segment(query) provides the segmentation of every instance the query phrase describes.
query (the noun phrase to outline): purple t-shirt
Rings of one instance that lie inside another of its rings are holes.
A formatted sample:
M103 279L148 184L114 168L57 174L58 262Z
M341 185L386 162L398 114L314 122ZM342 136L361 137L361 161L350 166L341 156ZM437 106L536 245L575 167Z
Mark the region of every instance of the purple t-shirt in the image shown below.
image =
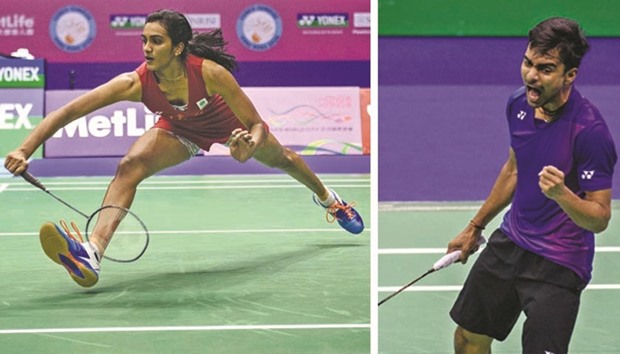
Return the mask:
M500 228L514 242L521 247L576 272L586 283L590 281L594 251L594 234L576 225L556 202L546 197L542 192L538 184L539 178L538 173L547 165L552 165L564 172L566 186L581 198L588 191L610 189L612 185L612 176L617 157L612 137L599 111L573 87L568 100L558 118L550 123L534 118L534 109L528 105L524 87L514 92L508 102L506 111L510 134L510 144L515 153L518 173L516 189L510 209L505 215Z

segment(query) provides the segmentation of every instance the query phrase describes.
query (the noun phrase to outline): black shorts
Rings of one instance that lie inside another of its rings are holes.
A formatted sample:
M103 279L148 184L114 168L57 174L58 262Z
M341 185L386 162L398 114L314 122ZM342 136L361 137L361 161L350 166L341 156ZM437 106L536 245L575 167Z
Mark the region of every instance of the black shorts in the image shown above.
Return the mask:
M541 353L550 352L558 354L567 352L579 307L581 293L586 284L575 272L519 247L498 229L491 236L488 243L472 267L464 286L450 312L452 319L461 327L471 332L486 335L501 341L507 337L516 323L521 312L525 312L526 318L523 328L522 343L523 353Z

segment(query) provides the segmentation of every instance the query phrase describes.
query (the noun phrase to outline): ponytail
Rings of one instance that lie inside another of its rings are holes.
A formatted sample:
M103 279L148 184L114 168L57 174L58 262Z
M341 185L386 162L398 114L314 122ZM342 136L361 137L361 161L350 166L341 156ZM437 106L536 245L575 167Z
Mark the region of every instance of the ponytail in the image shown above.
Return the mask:
M238 65L234 56L226 52L225 46L228 42L224 40L221 29L217 29L210 32L195 34L188 44L188 52L194 55L202 58L211 60L222 66L231 72L237 69Z

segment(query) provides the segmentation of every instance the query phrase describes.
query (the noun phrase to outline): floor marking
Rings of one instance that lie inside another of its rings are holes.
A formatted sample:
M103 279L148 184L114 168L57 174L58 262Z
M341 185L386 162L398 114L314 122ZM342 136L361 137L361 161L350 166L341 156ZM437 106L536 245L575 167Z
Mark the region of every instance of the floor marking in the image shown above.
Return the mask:
M183 331L239 331L262 330L301 330L324 329L370 329L370 324L309 324L287 325L276 324L274 325L249 325L193 326L164 326L142 327L104 327L82 328L43 328L21 329L6 329L0 330L0 334L33 334L56 333L93 333L116 332L160 332Z
M446 247L442 248L398 248L378 249L377 253L380 255L394 255L417 254L442 254L446 253Z
M431 292L452 291L460 291L463 286L459 285L457 286L412 286L404 290L406 292ZM401 289L403 287L391 286L385 287L378 287L378 292L395 292Z
M300 184L297 181L289 178L271 179L268 178L264 179L249 179L235 180L231 179L223 180L185 180L177 181L173 180L167 181L158 179L149 181L149 180L144 181L139 185L153 185L172 184L176 185L193 184L248 184L253 183L266 184L270 184L275 182L279 183ZM106 186L110 183L109 179L104 181L45 181L45 186L50 186L54 185L57 186L68 185L72 186L81 185L101 185ZM343 178L339 179L323 180L326 182L332 183L353 182L365 182L370 183L370 179L354 178ZM28 184L20 181L19 185L28 185Z
M404 204L385 204L379 203L379 211L382 212L416 211L425 212L432 211L470 211L474 210L476 211L480 208L481 204L465 204L461 205L457 204L456 205L452 204L439 205L433 204L427 205L415 204L415 205L403 203Z
M462 287L461 285L449 286L412 286L404 290L406 292L439 292L456 291L460 291ZM620 290L620 284L589 284L585 290ZM378 292L395 292L401 289L402 286L383 286L378 288Z
M0 193L7 189L9 185L10 184L6 184L6 183L4 184L0 184Z
M238 189L281 189L285 188L306 189L307 187L298 183L296 184L282 184L276 185L272 184L268 185L243 185L235 186L231 185L225 186L189 186L185 185L175 186L139 186L137 190L215 190ZM49 188L50 192L61 191L83 191L106 190L108 185L103 185L99 187L61 187ZM330 184L330 187L339 188L367 188L371 185L367 183L368 184ZM39 191L39 189L27 186L22 187L13 187L8 191L15 192L30 192Z
M446 254L446 247L442 248L388 248L380 249L376 252L380 255L396 255L419 254ZM601 246L599 247L595 247L595 253L613 253L620 252L620 247L616 246ZM480 250L481 250L485 247L481 247Z
M156 231L149 230L149 234L154 235L184 235L207 234L250 234L261 233L259 234L268 233L304 233L319 232L323 233L328 232L343 232L343 230L338 228L332 228L326 229L318 228L316 229L258 229L260 230L252 229L224 230L167 230L163 231L154 230ZM38 232L0 232L0 237L17 236L29 236L38 235ZM363 232L367 233L371 231L371 228L365 228Z
M478 211L484 201L472 201L468 202L394 202L378 202L378 212L398 212L402 211L425 212L459 211ZM612 209L618 209L620 202L619 200L612 200ZM507 208L504 210L508 210L508 206Z

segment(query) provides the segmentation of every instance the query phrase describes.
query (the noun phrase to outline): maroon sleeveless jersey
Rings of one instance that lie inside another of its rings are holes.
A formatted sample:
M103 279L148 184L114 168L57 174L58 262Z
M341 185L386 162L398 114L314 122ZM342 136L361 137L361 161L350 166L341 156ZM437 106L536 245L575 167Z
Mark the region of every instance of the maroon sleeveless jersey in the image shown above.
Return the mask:
M225 143L229 138L233 130L237 128L246 128L243 124L235 115L220 95L208 95L202 73L202 63L204 59L189 54L185 62L189 93L189 100L186 106L180 107L171 105L159 87L154 73L146 68L146 62L139 66L136 71L140 78L142 86L142 101L150 111L161 117L153 127L164 129L189 140L197 145L203 150L208 151L213 143Z

